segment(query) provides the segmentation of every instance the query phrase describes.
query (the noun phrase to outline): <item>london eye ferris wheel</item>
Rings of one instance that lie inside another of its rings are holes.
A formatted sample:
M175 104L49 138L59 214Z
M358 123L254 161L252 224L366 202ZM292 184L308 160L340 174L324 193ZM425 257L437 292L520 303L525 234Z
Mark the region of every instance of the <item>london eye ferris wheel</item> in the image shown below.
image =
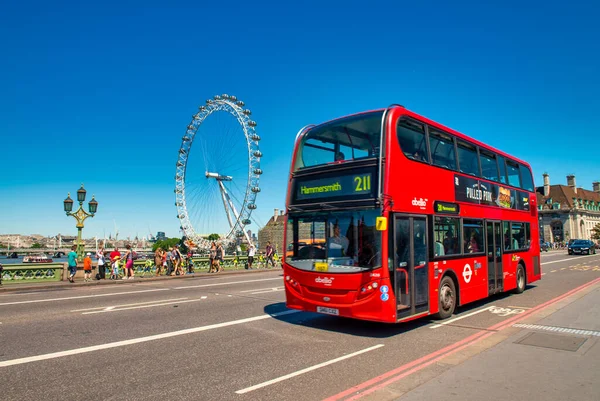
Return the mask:
M177 214L183 234L198 248L210 248L210 242L204 238L211 234L218 233L223 241L230 241L243 236L250 242L247 233L247 226L252 223L251 214L257 208L256 197L260 191L259 180L262 173L260 166L261 152L259 148L260 137L256 132L256 122L250 119L251 111L245 107L245 103L234 96L223 94L207 100L205 105L199 107L198 112L194 114L183 137L176 164L175 191Z

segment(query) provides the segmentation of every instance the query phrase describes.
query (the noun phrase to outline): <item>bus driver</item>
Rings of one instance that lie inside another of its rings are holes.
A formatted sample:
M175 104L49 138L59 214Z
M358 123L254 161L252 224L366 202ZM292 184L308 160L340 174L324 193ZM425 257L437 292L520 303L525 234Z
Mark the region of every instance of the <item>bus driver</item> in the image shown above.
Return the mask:
M340 257L345 256L349 245L349 241L347 237L340 235L340 227L336 222L333 227L333 235L328 240L328 257Z

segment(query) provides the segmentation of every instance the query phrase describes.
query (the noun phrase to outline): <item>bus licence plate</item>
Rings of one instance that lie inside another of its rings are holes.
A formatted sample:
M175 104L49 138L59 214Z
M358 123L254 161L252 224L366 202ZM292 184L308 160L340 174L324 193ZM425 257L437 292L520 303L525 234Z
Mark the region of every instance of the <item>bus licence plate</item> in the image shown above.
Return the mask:
M326 314L339 316L339 310L334 308L325 307L317 306L316 310L318 313L322 313Z

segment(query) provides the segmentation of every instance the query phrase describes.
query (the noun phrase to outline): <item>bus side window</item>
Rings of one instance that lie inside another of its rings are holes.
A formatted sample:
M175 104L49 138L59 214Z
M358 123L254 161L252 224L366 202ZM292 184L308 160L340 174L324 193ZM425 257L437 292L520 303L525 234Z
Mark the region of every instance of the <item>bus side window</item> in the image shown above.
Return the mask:
M412 121L404 120L400 120L397 129L397 135L400 146L405 156L410 159L420 161L429 162L429 155L427 149L424 125Z
M453 137L432 129L429 136L430 145L433 164L449 169L456 170L456 158Z

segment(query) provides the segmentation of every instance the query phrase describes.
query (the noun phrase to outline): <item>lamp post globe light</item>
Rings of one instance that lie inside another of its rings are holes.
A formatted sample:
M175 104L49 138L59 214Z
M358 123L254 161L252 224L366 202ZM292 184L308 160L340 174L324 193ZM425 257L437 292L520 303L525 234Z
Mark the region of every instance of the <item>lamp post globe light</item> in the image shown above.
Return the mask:
M89 217L93 217L97 211L98 203L93 196L91 201L88 202L89 213L84 210L83 205L86 195L86 191L82 182L81 188L77 192L77 200L79 203L79 208L74 212L72 212L74 202L70 197L70 193L68 193L68 197L64 200L64 210L67 216L73 216L77 222L76 226L78 230L77 241L77 258L79 262L83 262L84 248L84 243L82 239L82 231L85 219Z

